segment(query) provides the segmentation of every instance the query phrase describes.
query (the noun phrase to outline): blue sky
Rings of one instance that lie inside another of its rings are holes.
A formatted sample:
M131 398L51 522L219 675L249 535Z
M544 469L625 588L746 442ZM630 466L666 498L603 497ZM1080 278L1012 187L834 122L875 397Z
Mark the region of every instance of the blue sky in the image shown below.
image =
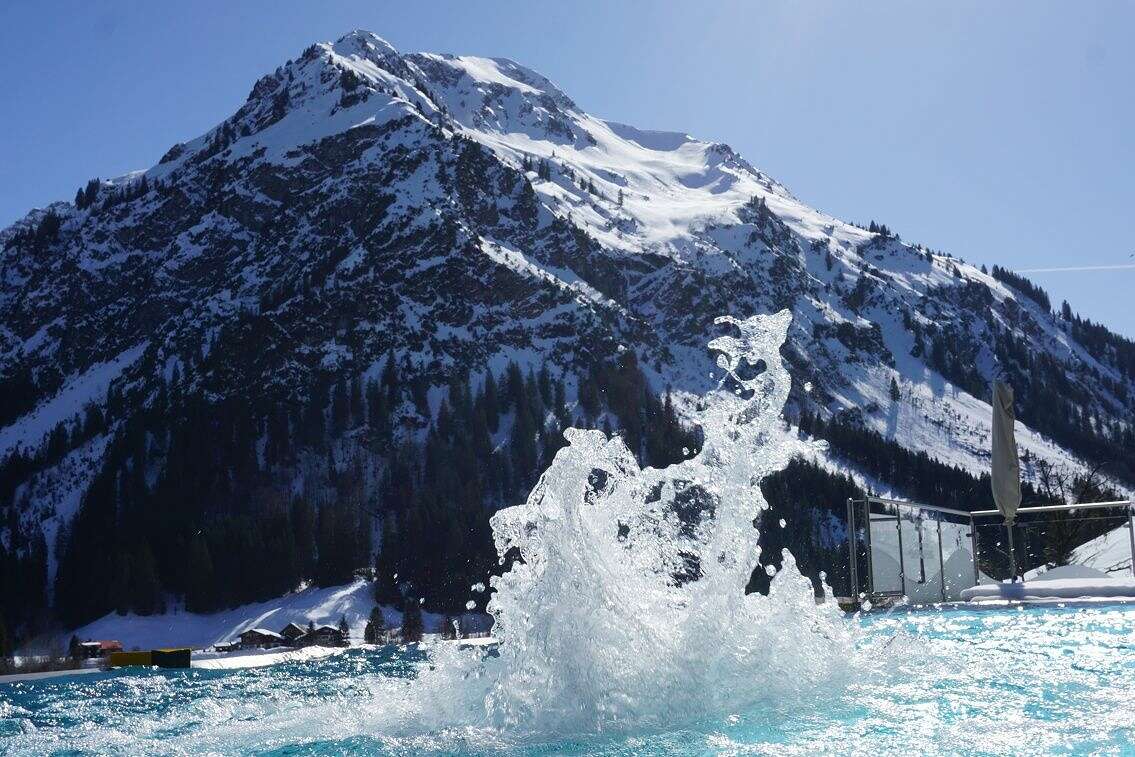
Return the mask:
M256 79L318 40L334 39L352 28L370 28L404 51L423 50L511 57L549 76L589 112L646 128L673 129L728 143L811 205L848 220L880 220L907 238L976 262L1026 269L1135 264L1135 44L1135 2L962 2L946 3L748 2L335 2L5 2L0 10L3 96L0 100L0 224L6 225L34 206L72 197L77 187L93 176L108 177L154 164L170 145L202 133L239 107ZM1135 338L1135 268L1034 274L1030 277L1085 315Z

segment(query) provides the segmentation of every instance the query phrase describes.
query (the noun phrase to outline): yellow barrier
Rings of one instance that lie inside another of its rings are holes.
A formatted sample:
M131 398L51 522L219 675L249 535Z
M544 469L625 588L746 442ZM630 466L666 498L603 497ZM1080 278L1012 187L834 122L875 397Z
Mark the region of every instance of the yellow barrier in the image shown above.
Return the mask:
M111 667L132 666L148 666L152 665L152 652L148 651L135 651L111 652L108 663Z

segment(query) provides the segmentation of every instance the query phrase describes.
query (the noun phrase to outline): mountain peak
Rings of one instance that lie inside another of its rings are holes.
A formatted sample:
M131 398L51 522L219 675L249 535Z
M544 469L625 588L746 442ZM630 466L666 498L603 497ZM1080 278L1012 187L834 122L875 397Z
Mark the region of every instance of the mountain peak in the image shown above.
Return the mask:
M398 55L398 51L388 42L373 32L360 29L355 29L339 38L332 46L332 50L339 55L349 57L353 55L371 59L381 58L391 55Z

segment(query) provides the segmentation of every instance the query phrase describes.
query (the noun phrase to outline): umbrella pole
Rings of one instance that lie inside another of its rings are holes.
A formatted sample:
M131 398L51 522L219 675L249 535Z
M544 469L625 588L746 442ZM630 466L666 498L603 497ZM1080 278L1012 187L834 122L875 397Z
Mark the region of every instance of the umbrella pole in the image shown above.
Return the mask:
M1013 522L1006 519L1005 524L1008 536L1008 548L1010 560L1011 577L1011 581L1015 583L1017 576L1017 566L1015 554L1013 531Z

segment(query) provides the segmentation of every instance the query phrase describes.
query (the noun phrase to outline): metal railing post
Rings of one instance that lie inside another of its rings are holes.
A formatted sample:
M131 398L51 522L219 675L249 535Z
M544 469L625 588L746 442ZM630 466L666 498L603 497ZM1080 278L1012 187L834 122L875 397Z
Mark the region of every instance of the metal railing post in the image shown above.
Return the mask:
M944 559L942 545L941 520L937 520L937 531L939 563L940 567L939 576L942 600L943 602L947 601L945 581L944 564Z
M1008 540L1008 549L1010 561L1011 582L1015 582L1017 577L1017 566L1014 542L1014 536L1013 531L1015 521L1006 520L1005 524Z
M971 537L974 579L974 587L980 584L978 561L978 542L976 530L976 521L972 514L970 518Z
M874 593L873 554L871 535L870 502L870 498L864 500L865 517L865 540L867 559L867 576L865 592L869 598Z
M905 557L903 549L903 543L901 525L901 514L897 508L895 508L896 526L898 545L899 569L900 586L899 589L904 598L906 596L905 585L906 580L905 575Z
M1135 521L1133 521L1133 509L1131 505L1128 505L1128 516L1129 542L1131 557L1131 568L1133 576L1135 576Z
M848 515L847 519L849 554L849 576L851 587L851 599L857 600L859 596L859 588L857 572L857 543L855 523L854 502L853 498L847 498L847 507Z

